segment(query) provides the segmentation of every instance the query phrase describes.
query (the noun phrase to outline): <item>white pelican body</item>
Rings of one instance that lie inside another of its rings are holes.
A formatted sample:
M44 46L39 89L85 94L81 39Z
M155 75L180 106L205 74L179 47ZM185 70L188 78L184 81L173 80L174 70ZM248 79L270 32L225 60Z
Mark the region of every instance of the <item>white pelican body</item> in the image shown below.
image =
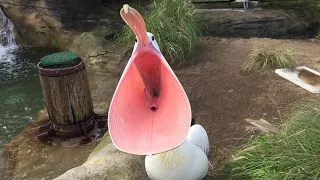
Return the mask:
M191 127L186 140L178 147L163 153L157 154L150 156L146 156L145 163L146 171L149 177L153 180L198 180L203 179L206 175L208 171L208 160L207 156L209 152L209 144L207 134L204 128L200 124L196 124Z

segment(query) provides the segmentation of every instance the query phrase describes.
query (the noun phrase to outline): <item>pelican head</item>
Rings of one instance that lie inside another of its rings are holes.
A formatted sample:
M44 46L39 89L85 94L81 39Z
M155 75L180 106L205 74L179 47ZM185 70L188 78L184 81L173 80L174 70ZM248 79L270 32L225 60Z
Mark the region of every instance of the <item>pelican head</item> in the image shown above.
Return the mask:
M159 51L159 53L161 52L158 44L153 34L149 32L147 32L147 37L149 41L154 48ZM139 42L137 36L135 38L135 42L133 50L133 54L135 52L139 44Z
M145 23L142 17L138 11L126 4L120 11L121 17L132 30L136 36L136 40L132 54L118 84L111 102L108 115L108 124L110 136L114 144L119 150L133 154L144 155L150 155L167 151L176 147L182 144L187 136L191 121L191 107L187 96L181 84L162 54L153 34L147 31Z

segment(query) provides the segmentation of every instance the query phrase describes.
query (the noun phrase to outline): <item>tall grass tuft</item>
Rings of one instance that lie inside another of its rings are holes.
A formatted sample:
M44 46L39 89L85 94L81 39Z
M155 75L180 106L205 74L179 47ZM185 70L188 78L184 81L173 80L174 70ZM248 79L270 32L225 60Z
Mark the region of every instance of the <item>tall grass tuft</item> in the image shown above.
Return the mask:
M279 132L251 138L247 145L236 153L227 163L222 174L228 179L264 180L266 179L273 180L291 180L320 179L320 109L309 107L305 107L297 110L282 126Z
M160 49L166 58L168 62L172 65L180 65L187 64L193 61L196 46L199 40L200 32L200 27L194 13L194 8L192 4L188 4L187 0L154 0L150 11L145 14L144 17L147 27L147 31L153 33L160 47ZM135 35L127 25L121 32L116 35L116 42L123 44L133 44Z
M296 66L296 62L295 62L293 53L289 50L281 49L275 48L258 48L253 51L250 55L250 59L249 60L245 65L245 69L248 71L257 71L270 69L285 68L293 68Z

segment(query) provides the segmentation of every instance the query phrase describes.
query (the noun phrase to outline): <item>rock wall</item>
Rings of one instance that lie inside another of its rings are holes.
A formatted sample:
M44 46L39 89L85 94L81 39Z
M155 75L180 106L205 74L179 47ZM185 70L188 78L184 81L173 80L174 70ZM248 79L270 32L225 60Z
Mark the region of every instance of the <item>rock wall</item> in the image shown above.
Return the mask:
M102 0L94 0L90 1L84 0L2 0L2 9L15 25L19 43L29 46L42 46L56 48L61 51L73 51L79 54L85 60L87 69L92 70L120 74L123 68L122 62L128 60L125 56L127 49L112 42L105 38L113 34L123 27L124 24L120 18L119 11L121 7L121 3L116 4L111 2L105 7Z
M204 27L205 32L207 35L218 36L250 37L284 38L301 37L308 37L316 35L313 30L316 26L318 22L317 19L305 13L299 11L293 10L269 9L265 10L253 11L216 11L198 10L197 13L199 16Z
M94 0L90 1L86 0L2 0L1 7L5 13L12 21L15 25L19 42L28 46L38 46L56 48L61 51L73 51L80 55L84 60L88 69L117 75L121 74L129 57L131 50L112 42L107 38L111 37L125 25L120 16L119 11L123 4L127 3L143 12L147 8L148 0L135 1L113 0ZM199 9L197 13L200 18L200 22L204 24L206 35L217 36L260 37L266 37L275 38L298 36L311 36L317 33L316 30L313 33L311 28L316 27L317 20L305 13L293 10L268 9L260 11L208 11Z
M80 166L70 169L60 176L53 180L72 180L87 179L98 180L102 179L123 180L148 179L145 169L144 164L144 156L137 156L121 152L114 146L108 134L106 134L103 139L101 143L97 146L89 156L86 162Z

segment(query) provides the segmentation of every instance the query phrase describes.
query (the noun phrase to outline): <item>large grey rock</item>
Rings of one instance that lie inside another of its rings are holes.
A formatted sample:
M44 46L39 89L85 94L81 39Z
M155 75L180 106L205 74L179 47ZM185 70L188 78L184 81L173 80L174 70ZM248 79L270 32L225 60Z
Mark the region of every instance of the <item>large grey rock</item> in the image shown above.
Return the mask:
M114 146L110 138L108 132L104 137L102 142L96 147L90 155L85 163L80 166L74 168L69 170L54 180L76 180L81 179L100 180L104 179L121 180L137 180L148 179L145 169L144 164L144 156L137 156L121 152Z
M104 180L139 180L150 179L147 174L145 168L144 162L145 156L139 156L126 153L119 151L113 144L110 138L109 133L106 133L103 139L88 157L87 161L80 166L73 168L67 171L63 174L53 180ZM209 180L213 178L209 173L203 180Z
M306 13L303 13L299 11L290 10L272 9L256 11L200 11L196 13L200 16L200 21L204 24L207 35L220 36L250 37L258 37L277 38L299 36L308 36L312 34L309 34L316 25L318 23L316 18L310 16Z
M0 149L0 179L6 179L6 175L7 167L9 163L9 154L4 150Z

